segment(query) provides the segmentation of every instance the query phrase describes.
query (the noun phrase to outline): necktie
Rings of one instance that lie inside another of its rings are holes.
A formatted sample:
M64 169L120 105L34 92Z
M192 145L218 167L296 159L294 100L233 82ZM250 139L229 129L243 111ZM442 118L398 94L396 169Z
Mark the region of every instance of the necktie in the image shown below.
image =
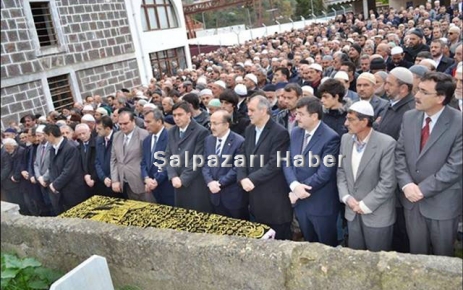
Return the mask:
M215 152L217 156L220 156L221 150L221 144L222 140L220 139L218 139L218 144L217 142L216 150Z
M156 145L157 140L157 136L155 135L154 134L152 140L151 155L151 163L154 163L154 156Z
M44 160L44 158L46 150L46 145L42 145L41 148L41 152L40 163L43 164Z
M288 118L289 122L292 123L294 122L296 117L294 113L294 115L292 114L290 114Z
M126 151L126 146L128 142L129 138L126 134L124 137L123 150L124 155Z
M428 117L426 119L426 125L422 128L421 135L420 151L423 149L430 135L430 127L429 125L431 121L431 119L432 118Z
M303 144L302 145L302 149L301 153L303 153L306 148L308 144L308 140L311 135L309 133L305 133L304 138Z
M180 134L179 135L181 140L184 136L185 131L184 133L184 131L180 131Z

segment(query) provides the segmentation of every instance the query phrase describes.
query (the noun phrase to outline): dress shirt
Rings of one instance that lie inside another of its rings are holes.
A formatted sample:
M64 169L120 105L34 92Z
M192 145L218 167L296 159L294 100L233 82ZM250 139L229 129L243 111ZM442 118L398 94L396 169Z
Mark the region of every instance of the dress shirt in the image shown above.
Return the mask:
M430 134L431 134L434 127L443 111L445 107L441 107L443 108L435 114L431 116L430 116L425 113L423 118L422 127L420 128L424 128L426 124L426 118L429 117L431 118L431 121L429 125L430 129Z
M159 142L160 138L161 135L164 129L164 127L162 127L160 131L157 133L152 135L151 144L151 151L153 151L153 145L155 145L154 143L154 139L156 136L156 143Z
M255 144L257 144L259 140L261 134L265 126L265 125L261 128L255 127L256 136L255 139Z
M57 143L59 144L53 145L53 147L55 150L55 155L58 154L58 150L64 139L64 137L61 137L60 141Z

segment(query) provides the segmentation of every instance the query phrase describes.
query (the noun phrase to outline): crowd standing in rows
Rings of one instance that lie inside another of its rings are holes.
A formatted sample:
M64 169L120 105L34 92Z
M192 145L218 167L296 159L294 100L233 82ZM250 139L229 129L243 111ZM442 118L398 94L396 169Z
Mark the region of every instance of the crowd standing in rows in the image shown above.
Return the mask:
M374 11L367 20L349 13L326 23L314 23L304 28L251 40L243 44L192 57L193 69L177 69L173 75L159 75L146 86L121 90L110 96L90 95L72 107L50 112L45 116L26 115L2 132L2 156L1 179L3 199L20 204L22 214L46 216L59 214L95 194L157 203L264 223L275 230L277 239L300 239L335 246L341 244L355 249L380 250L452 256L462 209L462 79L461 2L443 8L437 0L434 5ZM205 156L206 163L194 169L192 159L195 154ZM309 166L308 162L317 162L313 155L321 157L317 166ZM285 157L283 166L277 162Z

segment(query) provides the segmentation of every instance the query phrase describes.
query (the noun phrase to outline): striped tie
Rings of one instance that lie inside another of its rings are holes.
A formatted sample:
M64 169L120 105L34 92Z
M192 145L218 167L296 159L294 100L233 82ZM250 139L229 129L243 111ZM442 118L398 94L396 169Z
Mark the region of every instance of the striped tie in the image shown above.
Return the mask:
M215 153L216 153L217 156L220 156L221 150L221 144L222 140L220 139L218 139L218 142Z

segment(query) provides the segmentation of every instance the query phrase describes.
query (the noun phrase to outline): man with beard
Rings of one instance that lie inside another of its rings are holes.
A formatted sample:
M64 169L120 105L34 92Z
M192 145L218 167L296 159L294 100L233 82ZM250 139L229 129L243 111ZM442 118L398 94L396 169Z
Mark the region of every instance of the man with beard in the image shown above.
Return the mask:
M386 93L384 87L385 82L388 75L386 72L382 71L377 71L379 72L374 73L374 75L376 79L375 91L375 95L379 96L380 98L388 100L387 94Z
M377 123L375 123L375 129L379 132L386 134L397 140L398 139L404 113L415 108L414 96L412 95L413 81L413 74L405 68L398 67L393 69L387 77L384 87L390 102L389 106L383 113ZM409 252L409 245L402 205L398 199L396 202L396 221L394 225L392 249L396 251L405 253ZM397 188L397 197L400 193L400 189Z
M361 73L357 80L357 92L361 100L368 101L373 106L374 110L374 115L375 121L377 117L381 116L382 112L387 109L388 103L374 94L375 90L376 80L373 74L369 73Z
M391 49L391 60L392 61L387 64L387 70L390 71L396 67L401 67L408 68L414 65L410 62L409 62L404 59L404 52L402 48L398 46Z
M429 51L429 47L426 45L422 43L423 35L422 31L418 29L414 28L416 29L411 30L409 36L409 45L404 50L405 55L404 59L409 62L414 63L417 54L422 51Z
M443 55L443 49L446 44L442 41L442 40L438 39L437 40L433 40L431 43L431 52L433 59L437 64L436 71L439 72L445 72L449 67L453 65L453 60Z

